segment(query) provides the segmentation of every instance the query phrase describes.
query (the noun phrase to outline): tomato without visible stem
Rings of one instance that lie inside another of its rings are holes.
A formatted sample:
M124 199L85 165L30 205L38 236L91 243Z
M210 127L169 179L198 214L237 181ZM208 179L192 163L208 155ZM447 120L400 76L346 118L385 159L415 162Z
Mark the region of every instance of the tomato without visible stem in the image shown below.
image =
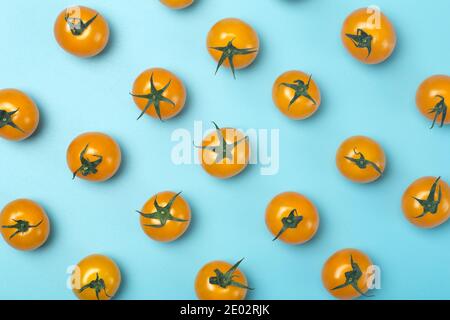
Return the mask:
M223 261L214 261L210 262L204 266L202 268L198 273L195 282L195 288L197 296L200 300L244 300L248 290L252 290L248 285L247 280L243 272L238 267L243 259L242 259L233 265Z
M120 287L121 279L120 269L113 260L106 256L98 254L94 254L85 258L78 263L71 275L71 283L74 294L81 300L110 300L116 293Z
M402 206L403 212L408 221L417 226L423 228L433 228L447 221L450 216L450 188L448 184L439 177L422 177L411 184L404 193L402 199Z
M272 93L272 97L275 104L281 112L289 118L298 120L307 118L313 115L320 106L321 100L320 90L315 82L312 78L312 75L308 75L303 72L292 70L284 73L277 78L273 86Z
M236 175L243 171L247 166L250 158L250 147L248 139L241 131L233 128L219 128L217 124L213 122L216 130L209 134L203 139L202 144L199 148L199 156L203 168L206 172L215 177L225 179Z
M355 11L348 16L344 22L341 33L341 38L344 45L352 56L362 62L368 64L377 64L383 62L391 55L395 48L396 44L396 35L395 30L388 18L381 12L377 8L362 8Z
M187 7L193 4L194 2L194 0L160 0L161 3L170 8L175 9L182 9Z
M138 118L139 119L146 113L152 117L162 120L169 119L177 115L184 107L186 100L186 90L181 80L174 74L167 70L160 68L147 69L139 75L135 81L133 86L133 90L131 94L136 105L142 111Z
M27 251L36 249L43 245L46 241L50 232L50 223L47 215L40 205L33 201L26 199L18 199L7 204L0 213L0 218L1 232L3 237L8 244L17 249Z
M89 132L80 135L72 141L67 150L67 163L69 168L73 174L73 178L77 177L91 181L104 181L109 179L116 173L120 166L121 162L121 153L119 145L109 136L105 134L97 132Z
M74 6L63 10L58 16L54 25L54 35L59 45L66 51L74 55L81 57L91 57L100 53L107 45L109 38L109 27L104 17L94 10L90 8L82 6Z
M386 160L384 152L380 145L376 141L364 136L354 136L344 141L339 148L336 155L336 164L340 172L346 177L354 182L367 183L376 180L382 176L386 166Z
M191 217L191 211L189 205L179 193L177 194L170 191L165 191L157 194L150 198L139 212L140 214L140 223L143 230L149 237L157 241L166 242L174 241L184 234L189 226Z
M336 298L347 300L356 298L362 295L371 296L367 293L369 289L368 285L370 281L369 277L373 274L370 271L372 263L369 257L364 253L355 249L343 249L333 254L325 263L322 270L322 282L327 291Z
M241 69L247 67L256 59L259 48L259 39L257 34L253 28L243 21L235 18L226 18L216 23L209 32L207 38L207 47L210 54L217 63L216 74L221 66L224 66L230 68L234 77L235 77L235 69Z
M285 243L294 244L301 244L306 242L313 238L317 231L319 226L319 216L316 208L310 200L301 194L294 192L284 192L274 197L268 205L266 209L266 214L265 218L267 227L275 238L273 240L279 239Z
M418 109L424 116L432 121L431 129L437 124L441 127L445 124L450 124L450 116L447 115L448 109L448 105L450 102L450 76L444 75L434 75L423 81L418 88L416 94L416 104Z
M35 103L24 93L15 89L2 89L0 92L0 136L8 140L19 141L27 138L33 134L37 127L39 122L39 111Z

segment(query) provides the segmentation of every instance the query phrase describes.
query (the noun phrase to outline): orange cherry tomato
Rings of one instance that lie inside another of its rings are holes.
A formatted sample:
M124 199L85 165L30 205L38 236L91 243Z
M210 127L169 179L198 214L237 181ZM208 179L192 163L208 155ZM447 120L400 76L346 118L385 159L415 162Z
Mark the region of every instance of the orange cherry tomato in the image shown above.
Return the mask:
M346 300L357 298L362 295L367 296L372 296L366 292L368 292L371 273L371 266L373 265L369 257L364 253L355 249L344 249L334 253L325 263L322 270L322 282L327 291L336 298Z
M396 44L396 35L394 27L386 16L382 12L377 9L369 7L370 8L362 8L355 11L348 16L344 22L341 33L341 38L344 45L352 56L362 62L368 64L377 64L383 62L391 55L395 48Z
M194 0L160 0L161 3L170 8L175 9L182 9L187 7L193 4L194 2Z
M15 249L27 251L34 250L43 245L46 241L50 232L50 223L47 215L40 205L33 201L26 199L18 199L7 204L3 209L0 214L1 233L6 242Z
M139 119L146 113L152 117L162 120L173 118L183 109L186 101L186 90L181 80L174 74L167 70L160 68L154 68L146 70L140 74L134 82L132 95L135 103L142 111L138 118Z
M215 177L225 179L236 175L243 171L247 166L250 158L250 149L248 137L244 135L241 131L233 128L219 128L217 124L213 122L215 130L206 136L202 141L202 145L198 147L200 149L199 156L203 169L209 174Z
M109 300L114 297L120 286L121 280L121 275L120 270L116 263L110 258L106 256L98 254L94 254L86 257L77 264L71 275L71 284L74 294L81 300Z
M104 17L96 11L90 8L82 6L74 6L63 10L58 16L54 25L54 35L59 45L66 51L78 57L91 57L97 55L105 49L109 39L109 29L108 24Z
M140 214L140 223L143 231L151 238L157 241L166 242L174 241L175 240L185 233L189 226L191 217L191 211L189 205L180 194L169 191L165 191L152 196L138 213Z
M436 123L441 127L445 124L450 124L450 116L447 116L448 106L450 102L450 76L442 75L435 75L428 78L421 83L416 93L416 104L418 109L424 116L433 121L431 127L432 129Z
M195 282L195 288L197 296L200 300L244 300L248 290L254 290L248 287L247 279L242 271L238 267L243 259L242 259L233 265L223 261L212 261L205 265L198 273Z
M259 39L257 34L253 28L243 21L235 18L226 18L216 23L209 32L207 38L207 47L210 54L217 63L216 74L221 66L224 66L231 69L234 79L235 77L235 69L241 69L247 67L256 59L259 49Z
M273 86L272 93L272 97L275 104L283 114L292 119L305 119L313 115L319 107L321 102L321 98L320 91L314 80L312 79L312 75L308 75L300 71L293 70L284 73L277 78Z
M73 140L69 146L67 152L67 163L69 168L73 174L73 178L77 177L91 181L104 181L110 179L116 173L120 166L121 162L121 151L119 145L109 136L105 134L97 132L89 132L80 135Z
M340 172L347 178L355 182L364 183L375 181L382 176L386 166L386 160L384 152L380 145L375 141L370 138L363 136L353 136L344 141L339 148L336 155L336 164Z
M423 177L413 182L408 188L407 188L402 197L402 206L403 212L408 221L417 226L423 228L433 228L447 221L450 216L450 189L448 184L439 177Z
M319 215L315 206L307 197L295 192L284 192L274 197L267 206L265 220L268 228L275 238L273 240L279 239L285 243L294 244L301 244L306 242L313 238L319 226Z
M9 140L18 141L25 139L32 135L35 131L39 122L39 111L35 103L24 93L15 89L2 89L0 92L0 137L2 137Z

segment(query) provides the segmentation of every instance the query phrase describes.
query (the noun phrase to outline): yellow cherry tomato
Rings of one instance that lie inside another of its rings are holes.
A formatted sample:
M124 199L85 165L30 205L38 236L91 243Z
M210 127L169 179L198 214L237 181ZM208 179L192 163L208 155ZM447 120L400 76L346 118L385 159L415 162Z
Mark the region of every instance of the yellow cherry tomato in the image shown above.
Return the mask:
M436 123L436 121L441 128L445 124L450 124L450 116L447 115L448 105L450 102L450 76L444 75L435 75L428 78L421 83L416 93L416 103L417 107L422 114L430 120L432 120L431 128L433 128Z
M417 226L423 228L433 228L447 221L450 216L450 188L448 184L439 177L422 177L411 184L404 193L402 199L402 206L403 212L408 221Z
M220 128L214 121L215 130L209 134L203 139L202 144L199 148L199 156L203 169L209 174L215 177L225 179L235 176L244 170L248 164L250 156L250 148L248 138L239 130L232 128Z
M279 239L284 242L290 244L301 244L306 242L313 238L317 231L319 226L319 215L315 206L307 197L295 192L284 192L276 196L271 200L266 209L266 214L265 218L267 227L274 237L273 241Z
M330 294L339 299L347 300L357 298L362 295L371 296L368 292L371 273L370 273L372 265L373 265L369 257L361 251L354 249L343 249L333 254L325 263L322 270L322 281L325 288Z
M50 223L46 212L36 202L26 199L18 199L7 204L0 213L0 222L2 235L6 242L14 248L20 250L28 251L37 249L45 243L50 232Z
M230 67L234 78L235 76L235 69L241 69L247 67L256 59L259 49L259 39L257 33L250 25L243 21L235 18L226 18L216 23L209 32L207 38L207 47L210 54L217 63L216 74L221 66Z
M109 136L105 134L97 132L89 132L80 135L72 141L67 150L67 163L69 168L73 174L73 178L77 177L91 181L104 181L110 179L116 173L120 166L121 162L121 151L119 145Z
M307 118L313 115L320 106L321 100L320 90L315 82L312 78L312 75L308 75L300 71L293 70L284 73L277 78L273 86L272 93L272 97L275 104L281 112L289 118L298 120Z
M200 300L244 300L248 290L254 290L248 287L247 279L242 271L238 267L243 259L242 259L233 265L223 261L214 261L210 262L204 266L202 268L198 273L195 282L195 289L197 296Z
M160 192L149 199L138 213L140 214L140 223L143 230L149 237L157 241L166 242L174 241L184 234L189 226L191 217L191 211L189 205L180 194L169 191Z
M63 10L58 16L54 25L54 35L59 45L66 51L74 55L81 57L91 57L97 55L105 49L109 39L109 27L107 22L101 14L90 8L82 6L74 6Z
M0 136L8 140L19 141L27 138L35 132L39 122L39 111L35 103L24 93L15 89L2 89L0 92Z
M161 3L168 7L172 9L182 9L187 7L193 4L194 2L194 0L160 0Z
M366 64L377 64L386 60L392 53L396 45L396 35L394 27L386 16L376 8L368 7L370 8L362 8L355 11L348 16L344 22L341 33L341 38L344 45L348 51L353 57Z
M372 139L364 136L354 136L344 141L340 146L336 154L336 164L340 172L347 178L355 182L366 183L374 181L381 177L386 167L386 160L384 152L380 145Z
M139 119L145 114L147 114L154 118L162 120L173 118L183 109L186 101L186 90L181 80L174 74L167 70L160 68L152 68L141 73L134 82L132 96L137 107L142 110L138 118Z
M110 258L106 256L98 254L94 254L84 258L84 259L79 262L73 271L71 277L71 284L74 294L81 300L109 300L114 297L120 286L121 280L121 275L120 270L116 263Z

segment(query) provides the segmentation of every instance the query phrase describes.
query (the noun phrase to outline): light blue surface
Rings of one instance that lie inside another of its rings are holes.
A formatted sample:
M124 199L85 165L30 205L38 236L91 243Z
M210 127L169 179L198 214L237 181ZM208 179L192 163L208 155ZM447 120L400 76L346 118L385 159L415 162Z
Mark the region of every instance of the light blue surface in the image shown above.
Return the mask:
M290 0L202 0L185 11L170 11L155 0L102 1L95 0L79 3L95 8L107 18L113 35L103 55L87 60L74 57L60 49L53 37L53 23L58 13L74 1L0 0L0 53L0 87L13 87L26 91L38 103L42 118L38 134L21 144L0 140L1 157L0 206L20 197L32 198L44 206L52 222L51 240L36 252L19 252L0 240L0 298L73 299L73 293L66 288L66 268L92 252L107 254L117 261L124 276L118 299L195 299L194 282L197 271L210 260L221 259L233 262L245 256L242 267L255 291L249 295L249 299L288 299L331 298L321 284L321 268L328 256L340 248L356 247L369 254L382 271L382 290L375 292L377 298L449 298L450 276L450 222L434 230L421 230L409 224L402 215L399 202L404 189L416 178L426 175L439 175L450 182L448 137L450 128L428 130L430 124L415 108L415 90L422 80L435 73L450 74L448 33L450 2L446 0L422 1L390 0L370 1ZM197 165L175 166L171 161L171 133L178 128L192 129L195 120L216 121L221 125L242 128L280 128L281 147L279 175L261 177L258 166L251 166L241 175L225 182L211 178ZM343 48L340 38L341 23L354 9L371 4L378 4L395 26L398 38L397 47L392 57L382 65L366 66L353 59ZM275 194L293 189L308 196L318 207L321 219L320 230L311 242L302 246L290 246L273 241L264 223L264 208ZM161 123L148 117L135 121L139 112L128 93L136 76L147 67L165 67L180 76L188 89L187 107L177 118ZM236 82L227 69L214 76L215 64L205 49L206 33L217 20L231 16L244 19L258 31L262 51L251 68L238 72ZM97 184L72 179L65 160L66 147L80 133L93 130L108 133L117 139L123 150L123 164L117 176L108 182ZM153 193L167 189L181 191L193 209L192 225L186 235L172 244L155 243L142 232L136 212ZM378 183L358 185L345 180L334 167L335 152L341 141L354 134L368 135L381 143L389 159L386 174ZM276 109L271 100L272 83L278 75L290 68L312 73L322 92L322 104L318 113L308 120L298 122L287 119Z

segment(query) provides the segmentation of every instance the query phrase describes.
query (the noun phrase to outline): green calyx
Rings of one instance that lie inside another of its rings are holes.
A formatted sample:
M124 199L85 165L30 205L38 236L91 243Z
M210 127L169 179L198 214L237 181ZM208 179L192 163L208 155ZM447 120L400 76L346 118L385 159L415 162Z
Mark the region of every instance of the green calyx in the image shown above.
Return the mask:
M294 90L295 93L288 106L288 111L292 105L293 104L302 96L306 98L311 101L314 105L316 105L316 101L310 96L308 92L310 83L312 76L313 75L310 75L306 84L303 80L298 79L296 80L292 83L281 83L280 86L284 86Z
M424 212L415 218L420 218L424 216L429 213L432 214L436 214L441 200L442 194L441 186L439 185L437 198L435 201L435 195L437 186L439 181L441 177L438 177L434 182L430 190L428 197L424 200L413 197L422 207Z
M233 143L228 143L223 135L219 126L213 121L213 124L216 130L219 142L219 146L198 146L194 144L195 147L200 149L209 150L217 154L217 156L214 163L218 163L225 159L233 160L233 156L232 152L234 148L238 146L242 141L248 140L248 135L238 140Z
M91 156L93 156L97 158L97 159L93 161L89 161L85 156L89 144L87 144L80 154L80 159L81 165L77 170L73 172L73 179L75 179L76 175L80 172L83 176L87 176L91 174L95 174L98 172L97 167L103 160L103 156L95 154Z
M153 72L150 78L150 94L141 94L129 93L134 97L141 98L149 100L146 105L137 119L138 121L142 117L149 108L153 105L157 114L158 118L162 121L161 112L161 102L165 102L175 107L175 103L170 99L165 97L164 93L171 84L171 80L161 89L156 89L153 78Z
M433 128L439 115L441 115L441 120L439 126L439 127L443 127L443 125L446 119L447 110L447 106L445 102L445 98L444 97L440 95L436 95L435 97L441 99L436 104L429 112L429 114L435 114L434 117L432 124L430 128L431 129Z
M216 50L222 52L222 54L218 62L217 68L216 69L215 73L216 75L219 69L226 60L228 60L234 79L236 79L235 72L235 68L233 60L234 56L239 55L246 55L254 53L258 51L258 48L241 49L234 46L233 43L234 39L230 41L229 41L227 45L223 47L210 47L210 49Z
M281 220L283 225L281 229L273 240L274 241L278 239L287 229L293 229L297 228L298 224L303 220L303 216L299 216L296 209L293 209L289 214L287 217L283 217Z
M71 32L73 36L78 36L82 35L87 28L91 25L96 18L97 18L98 14L94 15L93 17L86 22L79 18L69 17L71 16L67 13L66 13L64 18L69 27Z
M361 152L357 152L356 148L354 148L353 152L359 158L355 158L344 156L344 158L350 161L354 164L361 169L365 169L370 166L371 167L376 170L379 173L380 177L383 173L379 167L373 162L369 160L367 160Z
M106 291L106 286L104 280L101 278L99 278L99 274L97 272L96 274L96 279L85 285L80 289L79 288L79 293L81 293L87 289L91 289L95 290L95 292L97 300L101 300L100 299L99 295L102 290L106 296L110 298L112 297L108 295Z
M351 39L354 44L357 48L366 48L368 51L367 59L370 56L371 52L373 36L361 29L357 29L357 33L356 35L347 33L346 36Z
M5 225L1 227L3 228L7 228L18 229L8 238L10 239L14 238L17 234L21 233L25 233L31 228L36 228L44 221L42 220L38 223L34 225L31 225L28 221L24 220L17 220L13 219L13 221L16 223L12 225Z
M151 213L145 213L140 211L136 211L145 218L159 220L160 224L145 224L144 226L155 228L161 228L165 226L168 221L183 222L187 222L188 220L178 218L174 217L171 213L171 209L175 200L181 193L181 191L171 198L169 202L163 207L159 205L157 200L157 196L155 196L154 204L156 211Z
M18 112L19 108L14 111L8 112L4 110L0 110L0 128L2 128L6 126L9 126L23 133L24 133L24 130L23 130L13 122L12 118L15 113Z
M361 277L363 274L359 266L353 259L352 255L350 255L350 259L352 270L350 271L345 272L345 276L346 280L343 284L337 286L330 290L335 290L347 287L347 286L351 286L360 294L364 296L365 296L369 297L373 295L368 295L362 292L362 291L358 286L358 281Z
M214 270L215 276L210 277L209 279L209 283L211 284L220 286L222 288L226 288L229 286L234 286L240 288L251 290L255 290L251 288L234 280L234 279L239 276L234 274L239 265L243 260L244 259L241 259L227 271L224 273L217 269Z

